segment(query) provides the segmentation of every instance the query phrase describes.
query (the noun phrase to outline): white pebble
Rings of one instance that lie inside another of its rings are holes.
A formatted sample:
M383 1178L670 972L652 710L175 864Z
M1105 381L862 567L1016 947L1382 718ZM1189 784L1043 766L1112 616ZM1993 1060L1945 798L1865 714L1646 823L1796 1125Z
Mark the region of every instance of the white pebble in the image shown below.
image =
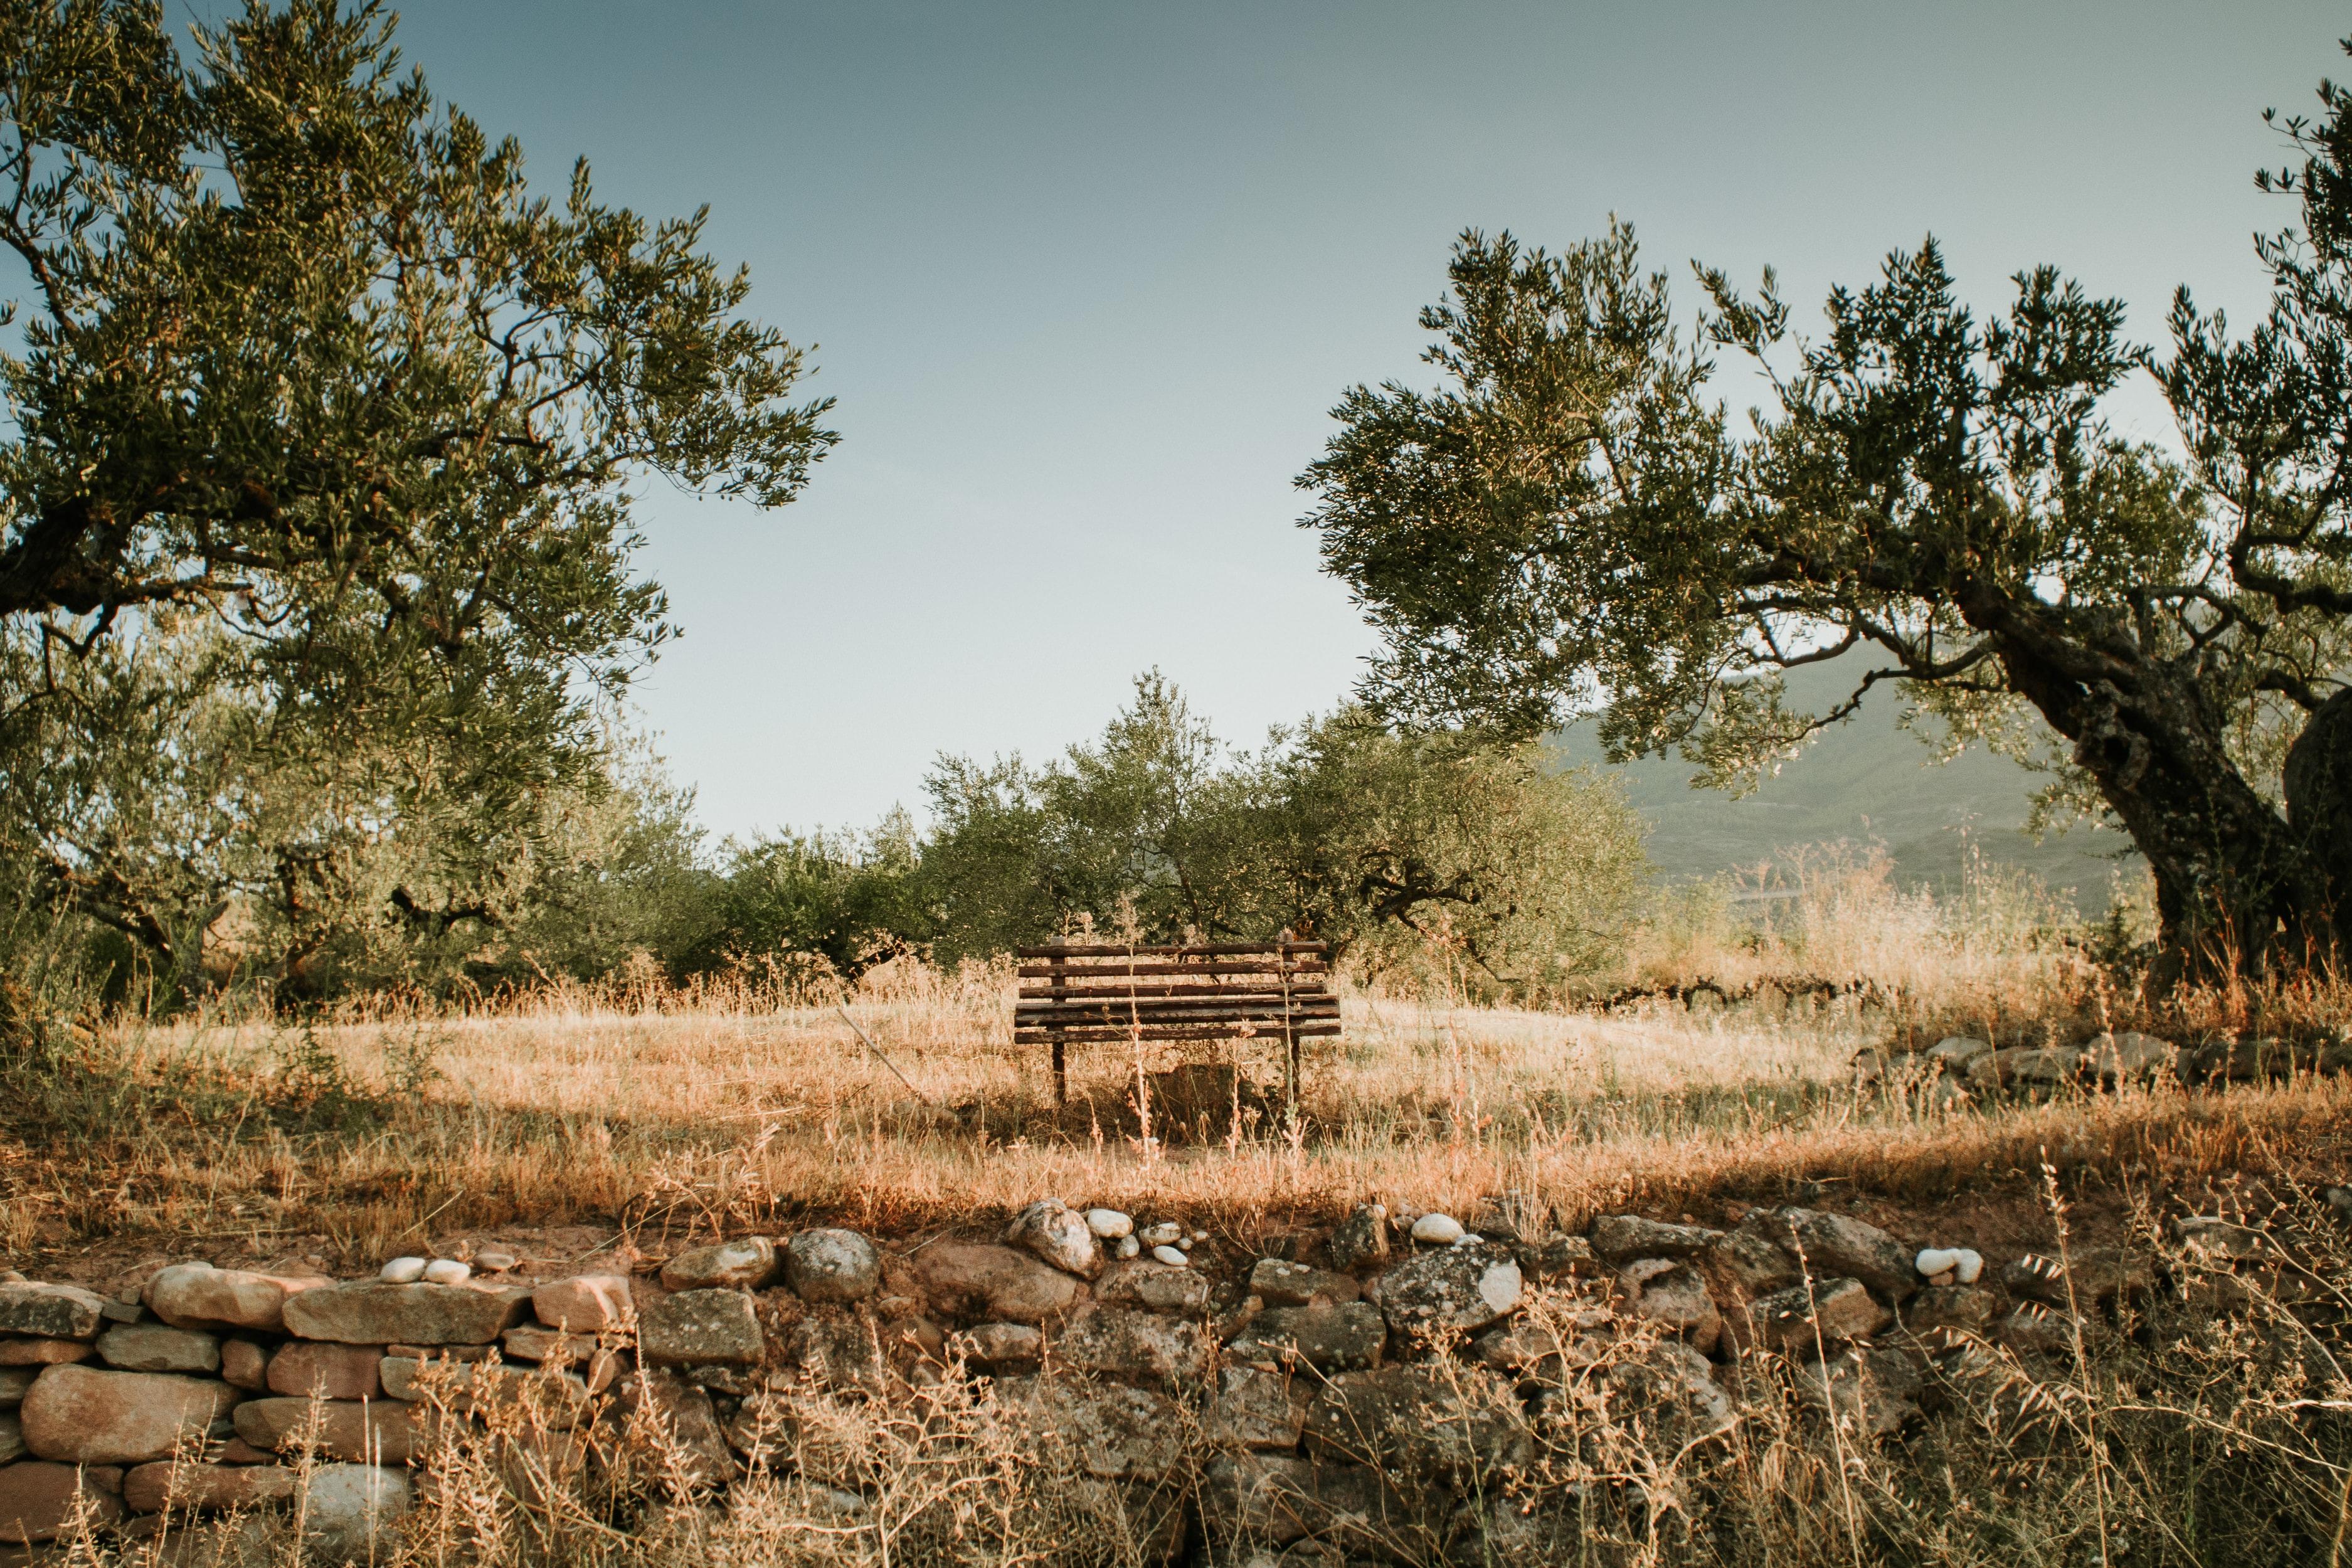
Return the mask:
M1129 1235L1119 1239L1117 1245L1117 1256L1122 1259L1132 1259L1140 1255L1141 1244L1136 1237Z
M1161 1222L1144 1228L1139 1233L1145 1245L1159 1247L1172 1245L1182 1234L1181 1226L1171 1222Z
M1465 1235L1465 1227L1452 1217L1442 1214L1432 1213L1423 1215L1412 1222L1410 1234L1414 1241L1435 1246L1449 1246Z
M1095 1208L1087 1211L1085 1217L1089 1229L1098 1239L1116 1240L1129 1237L1134 1231L1134 1222L1130 1216L1119 1211L1108 1208Z
M1196 1245L1205 1243L1210 1239L1210 1234L1204 1230L1196 1230L1192 1235L1192 1241Z
M467 1264L455 1259L440 1258L426 1264L422 1270L422 1278L425 1282L439 1285L457 1285L464 1283L471 1277L472 1270Z
M1931 1279L1955 1269L1959 1262L1960 1255L1958 1249L1930 1247L1922 1250L1916 1256L1915 1268L1921 1276Z
M1180 1237L1173 1245L1178 1250L1188 1254L1196 1243L1191 1237Z
M1175 1267L1186 1267L1190 1264L1186 1254L1169 1245L1158 1245L1152 1248L1152 1258L1160 1263Z
M1485 1239L1481 1235L1474 1232L1465 1232L1451 1245L1457 1247L1482 1245Z
M1980 1255L1971 1248L1956 1249L1955 1274L1960 1284L1974 1284L1980 1278L1984 1266L1984 1261Z
M418 1257L401 1257L386 1261L380 1270L380 1279L395 1283L406 1283L417 1281L426 1271L428 1260Z

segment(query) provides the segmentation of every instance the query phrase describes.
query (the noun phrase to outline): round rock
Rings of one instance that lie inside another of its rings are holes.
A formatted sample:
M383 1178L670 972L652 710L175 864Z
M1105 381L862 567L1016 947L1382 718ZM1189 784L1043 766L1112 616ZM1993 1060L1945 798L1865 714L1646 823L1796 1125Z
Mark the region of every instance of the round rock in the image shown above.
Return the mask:
M1180 1268L1189 1267L1190 1259L1186 1253L1175 1247L1167 1245L1160 1245L1153 1247L1152 1256L1155 1260L1165 1265Z
M1460 1222L1446 1215L1433 1213L1422 1215L1412 1223L1410 1235L1414 1241L1432 1246L1451 1246L1464 1236L1465 1228Z
M437 1258L426 1264L421 1274L422 1281L430 1284L452 1286L465 1284L472 1276L471 1267L463 1261L446 1258Z
M791 1238L784 1250L783 1269L787 1283L802 1300L817 1304L849 1304L873 1297L879 1284L879 1256L871 1242L858 1232L838 1228L821 1228L803 1232Z
M420 1257L406 1256L387 1260L379 1270L379 1278L384 1281L405 1284L416 1282L424 1277L429 1260Z
M773 1281L778 1268L775 1244L767 1237L754 1237L718 1245L691 1249L667 1261L660 1275L663 1285L673 1291L720 1289L759 1289Z
M311 1553L329 1563L387 1562L393 1554L394 1522L408 1510L412 1500L411 1485L403 1471L384 1467L356 1464L328 1464L314 1469L303 1489L304 1542Z
M1101 1269L1103 1260L1098 1244L1085 1217L1055 1199L1045 1199L1027 1205L1009 1226L1003 1238L1005 1244L1025 1249L1052 1266L1087 1279Z
M1085 1217L1089 1229L1098 1239L1115 1241L1129 1237L1135 1228L1132 1216L1114 1209L1097 1207L1087 1211Z

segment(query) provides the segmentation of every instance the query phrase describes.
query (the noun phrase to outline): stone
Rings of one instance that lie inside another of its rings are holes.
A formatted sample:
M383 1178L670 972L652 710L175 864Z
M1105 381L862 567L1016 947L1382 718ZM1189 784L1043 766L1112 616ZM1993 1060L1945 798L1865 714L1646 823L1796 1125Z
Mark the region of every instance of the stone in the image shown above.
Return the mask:
M271 1332L288 1331L284 1310L289 1300L328 1286L329 1281L319 1278L278 1276L251 1271L217 1269L204 1263L169 1266L150 1278L141 1295L146 1307L173 1327L217 1331L243 1329Z
M2068 1047L2018 1047L1996 1050L1975 1059L1967 1069L1969 1086L1981 1092L2000 1090L2048 1092L2075 1080L2084 1059L2082 1051Z
M1757 1341L1775 1350L1792 1352L1809 1349L1818 1341L1830 1344L1870 1337L1894 1321L1891 1315L1857 1279L1841 1279L1817 1281L1810 1292L1801 1283L1751 1302L1747 1310Z
M14 1409L0 1412L0 1465L6 1465L26 1457L30 1451L24 1440L21 1419Z
M1163 1245L1152 1247L1151 1256L1154 1261L1169 1267L1181 1268L1189 1267L1189 1257L1181 1247Z
M1489 1244L1461 1247L1449 1246L1413 1257L1381 1277L1381 1308L1391 1329L1403 1334L1473 1332L1504 1317L1517 1307L1522 1291L1522 1275L1509 1251Z
M139 1323L110 1326L95 1342L99 1356L110 1366L127 1372L213 1373L222 1369L221 1342L214 1335L198 1331L179 1329L158 1323Z
M388 1282L404 1284L416 1282L422 1279L430 1260L421 1257L404 1256L387 1260L379 1270L379 1279Z
M1042 1324L1071 1310L1084 1288L1071 1275L1049 1267L1025 1254L1000 1246L941 1243L925 1249L918 1258L915 1276L936 1309L954 1317Z
M35 1383L20 1406L25 1442L42 1459L93 1465L133 1464L169 1457L182 1441L198 1437L236 1401L238 1392L221 1382L177 1376L66 1365L48 1367Z
M477 1268L484 1273L501 1273L509 1271L518 1267L520 1260L516 1254L502 1248L488 1248L478 1253L474 1259Z
M1101 1248L1085 1217L1056 1200L1047 1199L1028 1205L1010 1224L1002 1238L1007 1246L1024 1249L1052 1266L1082 1278L1091 1278L1104 1267Z
M774 1243L765 1237L750 1237L730 1242L690 1249L667 1260L660 1272L661 1284L674 1292L723 1289L759 1289L774 1282L778 1273L778 1258Z
M255 1447L242 1439L232 1436L220 1444L216 1460L222 1464L240 1465L272 1464L277 1463L277 1455Z
M542 1325L579 1334L596 1334L621 1330L635 1321L629 1278L616 1274L580 1275L539 1285L530 1291L532 1311Z
M299 1397L315 1395L331 1400L359 1400L377 1397L382 1391L378 1365L383 1358L383 1347L297 1341L282 1345L270 1359L265 1385L275 1394Z
M2150 1080L2165 1075L2181 1077L2182 1053L2170 1043L2152 1036L2133 1031L2105 1032L2092 1038L2083 1051L2088 1068L2105 1085Z
M1752 1298L1771 1294L1801 1282L1803 1271L1775 1236L1771 1210L1752 1210L1715 1247L1710 1255L1712 1262L1740 1291Z
M1288 1368L1303 1365L1326 1373L1378 1367L1387 1342L1388 1325L1380 1309L1366 1302L1339 1304L1315 1303L1301 1307L1267 1309L1255 1314L1226 1345L1230 1360Z
M1248 1365L1223 1368L1207 1415L1204 1436L1216 1447L1280 1451L1296 1449L1301 1438L1308 1400L1307 1386L1286 1373Z
M96 1353L94 1344L88 1342L59 1339L0 1340L0 1368L26 1367L37 1368L52 1365L74 1363L92 1358Z
M1923 1249L1915 1257L1914 1266L1917 1273L1925 1279L1932 1281L1938 1276L1955 1273L1960 1259L1960 1252L1957 1249L1929 1247Z
M1121 1384L1097 1385L1072 1379L1041 1377L1008 1380L999 1384L1001 1399L1029 1415L1038 1443L1065 1446L1079 1470L1107 1479L1157 1479L1175 1470L1182 1456L1183 1412L1168 1396L1154 1390Z
M1634 1289L1628 1304L1633 1315L1684 1338L1703 1353L1714 1349L1723 1326L1720 1311L1696 1269L1684 1265L1675 1264Z
M1909 1303L1904 1314L1906 1325L1916 1336L1948 1341L1958 1335L1980 1336L1988 1332L1999 1312L1999 1298L1993 1291L1979 1286L1955 1284L1928 1287Z
M1593 1225L1589 1242L1595 1256L1604 1260L1620 1263L1637 1258L1688 1258L1701 1256L1726 1239L1723 1232L1700 1226L1661 1222L1626 1214L1601 1218Z
M1206 1309L1212 1285L1207 1275L1189 1267L1166 1266L1155 1260L1113 1263L1097 1279L1093 1289L1097 1300L1107 1305L1131 1306L1157 1311L1196 1313Z
M1924 1053L1945 1072L1957 1077L1964 1077L1974 1061L1992 1053L1994 1047L1989 1041L1965 1037L1947 1037Z
M1319 1299L1338 1305L1360 1300L1360 1285L1352 1276L1270 1258L1258 1260L1250 1273L1246 1288L1249 1294L1258 1296L1270 1307L1306 1306Z
M319 1466L301 1485L302 1541L310 1558L328 1563L385 1563L393 1559L398 1521L411 1508L414 1495L410 1479L399 1469L368 1464L341 1463Z
M554 1426L570 1426L584 1412L590 1392L583 1380L551 1367L509 1367L500 1364L386 1356L380 1363L382 1383L386 1398L411 1405L436 1404L454 1413L466 1414L495 1408L521 1408Z
M1511 1247L1527 1280L1541 1283L1594 1272L1598 1262L1588 1241L1582 1237L1554 1235L1536 1242L1522 1242Z
M0 1408L12 1407L19 1404L37 1375L38 1369L31 1367L0 1367Z
M846 1305L868 1299L877 1293L880 1278L880 1258L872 1243L860 1233L842 1228L821 1228L798 1233L786 1244L782 1268L787 1285L804 1300L817 1304Z
M1584 1366L1597 1363L1607 1343L1595 1333L1575 1331L1604 1329L1614 1315L1604 1308L1580 1311L1566 1324L1521 1321L1507 1322L1480 1336L1471 1347L1469 1360L1496 1371L1517 1373L1532 1372L1549 1379L1570 1366Z
M422 1281L428 1284L450 1286L464 1284L472 1278L471 1266L460 1259L436 1258L427 1263L421 1276Z
M2053 1310L2040 1301L2022 1301L2000 1325L1997 1332L2000 1340L2014 1351L2056 1356L2073 1352L2079 1330L2074 1321L2064 1311Z
M1916 1401L1924 1382L1908 1356L1886 1347L1853 1347L1834 1354L1825 1363L1800 1363L1795 1380L1801 1400L1831 1415L1844 1430L1860 1436L1891 1437L1921 1414Z
M52 1542L66 1529L80 1508L94 1523L103 1527L121 1518L124 1510L121 1499L99 1484L97 1477L70 1464L25 1461L0 1468L0 1542L21 1544Z
M639 1352L649 1365L674 1366L708 1363L755 1365L764 1357L765 1340L751 1298L738 1290L722 1289L688 1289L658 1299L645 1308L639 1321Z
M1851 1277L1885 1298L1899 1302L1921 1288L1913 1262L1915 1253L1885 1231L1853 1217L1802 1208L1776 1210L1769 1223L1785 1249L1801 1258L1816 1279Z
M95 1339L104 1324L105 1299L94 1292L70 1285L18 1283L0 1285L0 1332L81 1341Z
M2028 1253L2001 1269L2001 1283L2012 1297L2036 1300L2062 1309L2084 1308L2119 1297L2143 1297L2153 1291L2156 1282L2154 1260L2146 1255L2112 1247L2087 1247L2064 1258Z
M665 1439L646 1456L657 1474L675 1463L678 1479L698 1489L727 1484L739 1478L741 1469L730 1448L709 1394L668 1372L655 1369L621 1384L620 1409L628 1422L628 1440L633 1447L644 1442L640 1423L659 1427Z
M305 1398L272 1396L246 1400L231 1412L236 1434L253 1447L266 1452L294 1453L310 1437L314 1409L318 1413L313 1451L322 1458L343 1461L402 1464L413 1458L423 1444L426 1412L418 1406L394 1400L362 1402L314 1401Z
M1371 1465L1410 1478L1483 1478L1532 1458L1532 1434L1508 1386L1477 1369L1401 1365L1338 1374L1323 1384L1309 1405L1304 1426L1305 1451L1312 1458Z
M782 1329L779 1341L777 1362L815 1384L837 1392L880 1393L884 1384L885 1372L877 1327L869 1316L838 1308L817 1309Z
M176 1463L167 1460L139 1465L127 1472L122 1493L125 1504L135 1513L155 1513L169 1506L173 1510L208 1511L258 1509L290 1500L296 1490L296 1471L277 1464L236 1466L203 1463Z
M2183 1215L2171 1221L2172 1235L2191 1255L2205 1263L2224 1265L2270 1258L2273 1249L2263 1232L2214 1215Z
M1135 1226L1131 1216L1120 1211L1101 1207L1086 1210L1085 1217L1089 1229L1099 1240L1115 1241L1128 1237L1133 1233Z
M1171 1222L1160 1222L1143 1227L1136 1233L1140 1243L1145 1247L1171 1246L1184 1237L1182 1226Z
M1347 1272L1386 1261L1390 1253L1386 1207L1378 1204L1360 1205L1334 1231L1326 1243L1326 1252L1334 1268Z
M1201 1506L1213 1537L1279 1547L1313 1536L1334 1546L1353 1545L1370 1551L1386 1544L1386 1518L1409 1516L1385 1493L1376 1472L1360 1466L1319 1464L1288 1455L1235 1451L1216 1457L1203 1468ZM1310 1558L1287 1553L1279 1561L1284 1568L1344 1563L1346 1556L1318 1554ZM1246 1568L1277 1561L1268 1556L1243 1557L1237 1554L1229 1560Z
M1139 1238L1131 1235L1118 1239L1114 1249L1116 1258L1123 1260L1135 1258L1140 1256L1141 1245Z
M2288 1078L2297 1071L2315 1069L2326 1059L2318 1049L2273 1038L2210 1041L2198 1048L2188 1059L2188 1076L2203 1082L2243 1082Z
M484 1345L495 1342L502 1331L521 1319L531 1295L521 1288L423 1283L399 1285L372 1279L306 1290L286 1300L284 1321L285 1330L300 1338L352 1344Z
M1074 1315L1054 1345L1058 1358L1077 1369L1117 1377L1188 1385L1206 1380L1212 1347L1200 1323L1149 1312L1097 1304Z
M1410 1237L1414 1242L1428 1246L1451 1246L1465 1235L1465 1227L1451 1216L1438 1213L1424 1214L1414 1220L1410 1229Z
M992 1371L1034 1366L1043 1359L1045 1337L1039 1329L1024 1324L996 1322L979 1324L959 1338L958 1346L970 1359Z

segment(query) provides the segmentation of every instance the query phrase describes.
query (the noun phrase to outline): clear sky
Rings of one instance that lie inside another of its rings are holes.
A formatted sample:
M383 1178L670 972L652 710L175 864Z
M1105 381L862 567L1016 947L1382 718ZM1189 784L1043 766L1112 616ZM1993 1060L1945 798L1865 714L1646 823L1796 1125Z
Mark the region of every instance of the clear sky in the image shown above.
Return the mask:
M2048 259L2132 303L2136 332L2155 339L2174 284L2250 316L2262 298L2247 236L2291 216L2251 191L2251 170L2280 151L2259 110L2303 110L2322 74L2352 74L2335 45L2352 11L2298 1L1981 4L952 4L419 0L403 7L402 44L436 88L497 132L516 133L551 191L584 153L604 197L664 215L709 204L711 248L752 268L755 310L816 352L843 439L800 502L775 513L656 491L647 496L648 558L686 631L641 689L645 717L717 831L866 823L898 801L915 805L936 752L1045 753L1100 728L1139 669L1157 665L1234 740L1339 700L1370 642L1340 589L1321 575L1292 478L1317 455L1346 384L1423 375L1414 312L1438 292L1452 237L1471 224L1557 247L1626 216L1654 261L1683 274L1695 256L1748 276L1773 262L1808 314L1831 280L1864 281L1884 251L1935 231L1977 299L1998 304L2010 271ZM2142 395L2127 413L2158 436L2161 406Z

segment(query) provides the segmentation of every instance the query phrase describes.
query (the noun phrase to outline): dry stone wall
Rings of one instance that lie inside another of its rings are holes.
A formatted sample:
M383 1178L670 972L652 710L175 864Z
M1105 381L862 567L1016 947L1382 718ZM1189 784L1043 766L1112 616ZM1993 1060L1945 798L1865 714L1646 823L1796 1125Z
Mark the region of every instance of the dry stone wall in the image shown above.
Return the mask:
M78 1514L128 1538L154 1533L167 1516L299 1510L320 1554L365 1556L409 1507L443 1423L478 1421L500 1400L536 1399L587 1441L621 1440L650 1411L704 1485L720 1489L776 1455L775 1436L808 1393L893 1399L968 1371L1056 1435L1095 1482L1146 1488L1170 1480L1196 1433L1213 1455L1161 1536L1163 1546L1344 1542L1416 1475L1465 1489L1514 1458L1557 1410L1562 1368L1602 1367L1618 1393L1701 1435L1729 1419L1741 1352L1761 1346L1790 1360L1800 1394L1861 1434L1892 1435L1917 1415L1923 1372L2004 1344L2025 1354L2060 1354L2099 1329L2108 1307L2155 1286L2154 1261L2113 1251L1989 1261L1954 1238L1898 1238L1852 1215L1805 1206L1751 1208L1724 1230L1624 1215L1563 1235L1517 1199L1464 1221L1362 1205L1329 1232L1288 1238L1270 1255L1244 1256L1179 1224L1041 1200L993 1237L939 1237L902 1247L836 1227L694 1247L645 1272L537 1270L492 1251L472 1260L398 1258L357 1281L173 1264L115 1297L65 1283L0 1282L0 1551L36 1553ZM2179 1244L2227 1277L2276 1263L2265 1235L2214 1216L2175 1222Z

